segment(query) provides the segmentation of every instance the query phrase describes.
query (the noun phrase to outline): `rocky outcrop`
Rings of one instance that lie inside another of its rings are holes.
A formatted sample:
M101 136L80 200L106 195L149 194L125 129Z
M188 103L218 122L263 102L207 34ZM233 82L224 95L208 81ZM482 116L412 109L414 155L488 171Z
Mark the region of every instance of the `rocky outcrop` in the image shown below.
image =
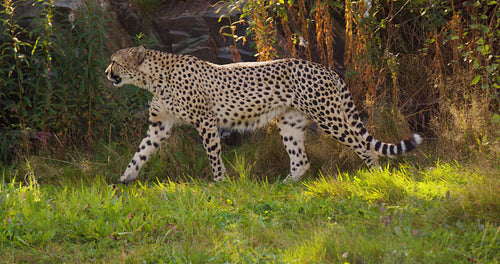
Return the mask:
M233 62L233 57L228 46L232 43L222 37L219 31L222 26L228 24L227 18L219 22L220 14L216 13L217 7L206 6L206 9L190 10L177 10L173 16L173 12L153 17L147 23L139 16L123 5L117 8L113 11L116 15L118 23L127 31L129 36L134 36L142 32L146 32L157 41L154 48L178 54L189 54L205 60L220 64ZM255 61L254 52L250 47L251 43L238 43L238 50L241 56L241 61ZM238 26L236 35L245 35L245 26ZM239 20L238 15L233 13L233 21ZM149 24L146 28L143 26Z

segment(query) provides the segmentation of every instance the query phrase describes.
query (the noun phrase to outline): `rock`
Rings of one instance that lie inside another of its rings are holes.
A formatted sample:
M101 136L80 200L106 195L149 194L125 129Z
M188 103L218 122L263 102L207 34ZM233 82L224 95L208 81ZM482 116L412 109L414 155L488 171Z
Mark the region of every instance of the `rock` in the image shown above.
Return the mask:
M223 38L219 31L227 20L219 21L220 14L216 13L217 7L213 7L202 1L195 1L191 4L181 2L173 11L153 16L149 24L151 26L145 26L144 20L134 10L129 8L126 4L115 4L112 11L117 20L116 24L122 27L122 30L115 30L121 32L127 32L130 38L142 32L155 39L158 43L153 48L177 54L186 54L193 55L201 59L220 64L230 63L234 61L228 45L233 45L232 40ZM237 46L241 57L241 61L255 61L254 52L249 42L244 45L240 42ZM244 35L246 30L246 25L238 25L236 35ZM239 14L232 14L232 20L235 21L239 20Z
M212 8L197 14L184 14L174 17L160 17L153 20L153 30L158 33L160 44L167 47L167 51L177 54L186 54L193 55L201 59L220 64L229 63L233 62L233 56L228 48L231 43L223 38L219 32L220 27L224 25L218 22L220 14L215 13L216 8ZM243 61L255 61L254 52L250 49L248 44L244 46L240 44L238 47ZM245 34L245 29L242 25L238 30L237 34Z
M153 20L153 28L155 32L158 32L160 43L171 48L167 51L177 54L186 54L193 55L199 58L214 62L218 60L213 46L211 42L208 27L200 17L192 15L181 15L181 16L170 18L161 18Z
M84 3L82 0L54 0L53 3L56 8L63 8L71 10L75 10L79 7L85 4ZM103 4L105 3L100 2Z

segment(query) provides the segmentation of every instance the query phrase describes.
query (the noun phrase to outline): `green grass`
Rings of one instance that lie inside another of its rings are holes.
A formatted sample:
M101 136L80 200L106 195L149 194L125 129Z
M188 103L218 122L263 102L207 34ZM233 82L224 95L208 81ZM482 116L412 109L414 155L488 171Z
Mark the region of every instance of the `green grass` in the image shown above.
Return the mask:
M7 180L11 175L6 169L0 192L0 263L477 263L498 263L500 248L500 180L497 175L500 170L485 172L465 168L456 163L438 164L433 168L417 170L409 166L372 172L363 170L331 176L322 174L298 183L288 184L252 178L243 158L237 156L233 163L236 173L228 181L217 184L191 178L174 181L138 182L129 186L109 185L109 175L98 174L84 177L70 164L60 170L60 177L65 179L53 184L37 184L37 170L26 161L26 175L21 179Z

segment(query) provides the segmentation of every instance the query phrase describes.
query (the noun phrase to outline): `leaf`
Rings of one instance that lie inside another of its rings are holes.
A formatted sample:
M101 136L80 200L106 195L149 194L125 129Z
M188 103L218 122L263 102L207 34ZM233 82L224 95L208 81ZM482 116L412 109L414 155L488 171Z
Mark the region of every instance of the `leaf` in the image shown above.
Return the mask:
M237 11L238 10L238 6L231 6L231 8L229 8L228 13L231 14L236 10Z
M226 14L222 15L221 15L218 20L219 24L221 22L223 18L225 18L229 19L229 16Z
M224 4L224 1L220 1L218 2L212 6L216 6L220 4L220 5L215 11L215 13L219 13L222 9L223 8L226 6L222 4Z
M471 85L475 85L480 81L481 77L481 75L476 75L478 76L475 76L471 83Z
M232 25L239 24L241 23L241 24L245 23L245 20L241 19L242 20L239 20L235 22L231 23L234 24Z
M498 124L499 122L500 124L500 114L494 114L492 118L492 120L493 122Z

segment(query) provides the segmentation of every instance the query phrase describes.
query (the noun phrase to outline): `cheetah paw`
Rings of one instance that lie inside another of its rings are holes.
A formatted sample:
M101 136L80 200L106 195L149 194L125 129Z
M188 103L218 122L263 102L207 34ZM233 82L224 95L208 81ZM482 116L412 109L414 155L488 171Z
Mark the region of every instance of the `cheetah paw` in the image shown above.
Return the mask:
M283 181L283 183L287 184L290 183L296 182L300 180L300 177L296 178L294 177L290 174L289 173Z

